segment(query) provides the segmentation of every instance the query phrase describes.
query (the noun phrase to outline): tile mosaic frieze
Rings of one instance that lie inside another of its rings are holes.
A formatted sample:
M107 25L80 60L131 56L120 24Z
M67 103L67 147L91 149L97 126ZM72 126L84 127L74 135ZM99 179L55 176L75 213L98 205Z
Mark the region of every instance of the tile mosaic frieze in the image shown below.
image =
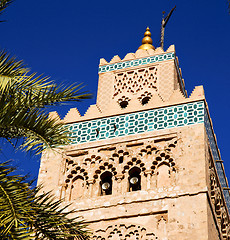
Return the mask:
M175 59L175 53L166 53L159 55L146 57L144 58L136 59L128 61L124 61L112 64L110 64L102 66L99 67L99 73L103 73L112 71L117 70L124 69L137 66L142 66L148 64L160 62L164 61L169 60Z
M72 141L73 144L78 143L90 142L95 141L114 138L124 136L132 135L141 133L154 131L176 127L186 126L190 125L204 122L204 101L197 102L191 103L168 107L133 113L98 119L76 123L69 125L69 129L71 133Z

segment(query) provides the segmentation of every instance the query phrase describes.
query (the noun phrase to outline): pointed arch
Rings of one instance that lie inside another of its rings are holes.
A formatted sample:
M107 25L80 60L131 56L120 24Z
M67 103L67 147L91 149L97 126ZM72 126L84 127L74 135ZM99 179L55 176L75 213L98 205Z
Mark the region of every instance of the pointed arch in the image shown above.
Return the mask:
M163 162L159 164L157 168L157 187L159 188L164 187L168 187L170 184L170 167L168 163L167 162Z

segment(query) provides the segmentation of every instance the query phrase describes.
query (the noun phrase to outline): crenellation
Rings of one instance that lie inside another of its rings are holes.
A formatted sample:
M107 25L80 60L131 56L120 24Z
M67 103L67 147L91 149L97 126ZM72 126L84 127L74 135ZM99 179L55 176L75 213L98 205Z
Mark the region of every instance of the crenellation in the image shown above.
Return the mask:
M166 51L167 52L175 52L175 45L170 45ZM179 65L179 62L178 63Z
M155 49L154 54L160 54L165 53L163 49L160 47L159 47Z
M116 55L111 59L110 63L114 63L122 61L121 60L121 58L117 55Z
M49 112L49 118L55 120L60 121L61 119L58 113L56 112L58 111L52 111L54 112Z
M189 97L191 99L195 99L201 97L205 98L203 86L196 86L193 90Z
M104 58L100 58L100 62L99 65L105 65L109 63L104 59Z
M175 89L169 99L169 102L175 102L179 100L179 101L182 100L182 102L185 98L186 100L186 98L183 93L182 93L180 89L177 89L176 91Z
M90 107L89 107L84 115L85 118L94 118L96 116L100 116L102 112L100 109L100 107L96 104L94 105L90 105Z
M149 52L146 50L138 49L135 53L135 58L141 58L148 57L149 56Z
M135 53L130 53L126 54L126 55L123 60L123 61L135 59L136 58Z
M65 123L69 123L79 121L81 118L82 117L80 113L77 108L71 108L66 115L63 120Z
M117 55L114 56L110 61L110 62L107 61L103 58L100 59L100 66L107 65L114 63L121 62L129 60L139 59L147 57L159 55L163 53L175 53L175 47L176 46L172 45L166 50L168 51L164 51L161 47L156 48L155 50L151 49L146 50L140 49L139 49L134 53L127 53L125 57L122 59Z

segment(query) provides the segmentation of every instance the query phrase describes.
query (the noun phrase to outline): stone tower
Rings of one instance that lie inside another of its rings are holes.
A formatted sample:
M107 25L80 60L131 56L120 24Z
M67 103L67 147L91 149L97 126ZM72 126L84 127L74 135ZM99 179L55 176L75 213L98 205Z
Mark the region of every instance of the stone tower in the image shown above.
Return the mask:
M53 190L56 197L60 199L65 198L64 203L73 203L70 207L78 210L78 215L83 216L93 233L92 240L137 240L205 240L230 239L229 213L230 207L230 200L229 189L203 90L202 86L196 87L188 98L174 46L170 46L165 52L162 48L155 49L152 44L151 33L147 27L141 47L134 53L128 53L123 60L117 55L108 63L105 59L100 59L98 92L96 104L90 106L85 115L81 116L76 108L71 108L63 120L68 125L73 139L72 144L53 151L44 151L41 161L38 183L43 183L45 191ZM49 115L60 120L56 111Z

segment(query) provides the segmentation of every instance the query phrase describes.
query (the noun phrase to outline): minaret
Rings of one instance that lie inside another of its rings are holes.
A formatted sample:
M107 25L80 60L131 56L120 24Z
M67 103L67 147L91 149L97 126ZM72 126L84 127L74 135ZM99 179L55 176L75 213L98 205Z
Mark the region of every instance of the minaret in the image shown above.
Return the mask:
M109 63L104 59L100 59L98 91L96 104L90 106L83 117L76 108L71 108L63 120L69 126L70 134L73 140L72 144L58 148L53 151L45 150L42 156L38 182L44 184L44 191L53 191L56 197L64 200L64 204L72 203L68 208L78 210L77 214L83 217L93 231L92 240L128 239L157 240L200 239L205 240L230 239L229 215L230 203L229 188L213 128L207 104L202 86L195 87L191 95L187 94L175 50L173 44L165 51L160 47L155 49L152 43L150 29L147 28L141 45L135 53L128 53L123 60L116 54ZM58 113L54 112L50 116L58 117Z

